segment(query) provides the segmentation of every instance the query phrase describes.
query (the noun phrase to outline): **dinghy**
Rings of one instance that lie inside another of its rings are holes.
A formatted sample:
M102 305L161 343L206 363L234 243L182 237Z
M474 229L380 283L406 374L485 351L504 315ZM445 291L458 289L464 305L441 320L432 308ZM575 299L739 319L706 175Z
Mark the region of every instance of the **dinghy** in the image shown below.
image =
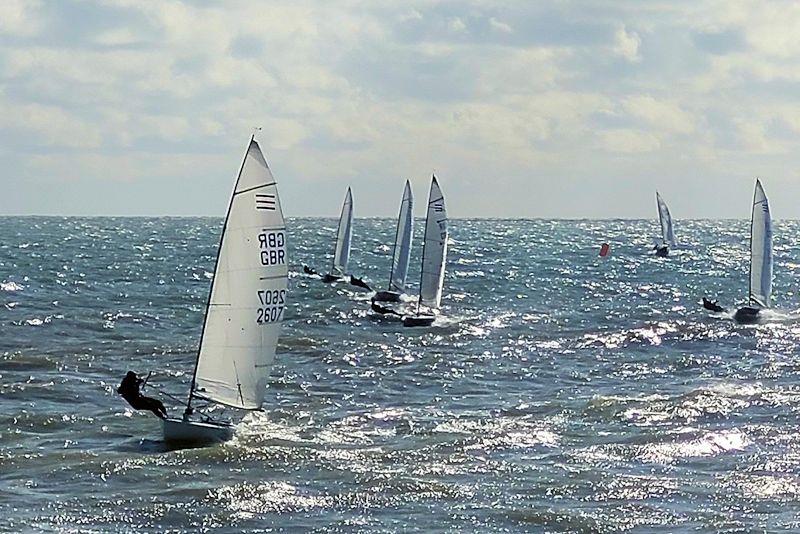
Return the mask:
M666 203L660 195L658 191L656 191L657 206L661 231L661 241L655 246L657 256L664 257L668 255L670 247L675 247L676 243L673 228L673 224L670 212Z
M322 277L323 282L330 283L344 279L346 275L350 255L352 236L353 201L351 189L348 187L342 208L338 226L334 255L331 272Z
M201 402L229 407L240 411L257 410L261 408L285 310L288 279L285 225L275 180L256 141L252 137L232 193L221 236L196 360L186 408L182 418L168 418L163 420L164 439L169 442L203 444L228 440L234 435L232 422L215 421L194 404Z
M444 198L435 175L433 175L429 196L425 227L421 267L419 298L415 315L402 317L404 326L430 326L436 318L436 313L440 307L444 278L448 236L447 217ZM423 305L427 309L427 313L423 313Z
M373 305L377 302L400 302L406 288L406 281L410 260L413 231L413 197L410 182L406 181L399 212L388 286L387 291L378 291L372 299L373 309L379 313L383 313L384 307Z
M757 322L761 311L771 305L772 278L773 272L773 251L772 242L773 238L772 223L768 200L760 181L757 178L751 216L749 299L749 304L737 310L734 315L735 321L743 323L750 323Z

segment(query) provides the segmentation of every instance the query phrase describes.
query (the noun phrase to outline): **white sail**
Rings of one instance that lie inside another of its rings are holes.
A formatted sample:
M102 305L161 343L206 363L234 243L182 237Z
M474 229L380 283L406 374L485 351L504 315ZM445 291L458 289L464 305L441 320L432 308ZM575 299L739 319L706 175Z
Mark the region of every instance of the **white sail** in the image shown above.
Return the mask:
M666 204L658 192L656 192L656 198L662 237L662 246L667 245L675 247L676 243L673 228L673 224L670 212Z
M772 237L773 239L772 223L768 200L759 179L755 187L751 223L750 299L750 303L769 308L771 301L773 262Z
M413 196L409 181L406 181L398 219L396 236L390 278L389 291L405 292L407 274L410 260L413 231Z
M444 198L435 175L432 180L429 196L424 238L420 290L420 303L433 309L437 309L440 305L443 287L448 236L447 217Z
M338 227L333 264L333 272L342 275L346 274L350 255L352 234L353 204L351 189L348 187L341 213Z
M221 239L203 330L192 395L238 408L256 409L261 406L269 373L274 357L285 308L288 277L285 224L275 181L257 143L251 140L233 192Z

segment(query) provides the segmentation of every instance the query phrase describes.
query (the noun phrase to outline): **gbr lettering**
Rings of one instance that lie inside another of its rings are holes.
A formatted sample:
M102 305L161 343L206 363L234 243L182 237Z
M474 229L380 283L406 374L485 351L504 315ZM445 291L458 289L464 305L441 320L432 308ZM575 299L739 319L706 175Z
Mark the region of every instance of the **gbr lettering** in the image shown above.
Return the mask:
M267 266L284 265L286 262L286 240L284 231L262 231L258 236L260 260L262 265Z

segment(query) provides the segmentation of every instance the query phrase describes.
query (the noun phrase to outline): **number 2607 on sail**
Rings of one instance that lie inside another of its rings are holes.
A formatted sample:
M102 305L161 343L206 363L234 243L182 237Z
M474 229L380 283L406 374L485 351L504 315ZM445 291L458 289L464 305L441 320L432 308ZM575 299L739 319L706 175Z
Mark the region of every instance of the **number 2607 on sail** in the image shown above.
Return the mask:
M257 309L257 316L256 323L262 324L275 322L281 318L284 308L286 290L269 290L257 292L261 307Z

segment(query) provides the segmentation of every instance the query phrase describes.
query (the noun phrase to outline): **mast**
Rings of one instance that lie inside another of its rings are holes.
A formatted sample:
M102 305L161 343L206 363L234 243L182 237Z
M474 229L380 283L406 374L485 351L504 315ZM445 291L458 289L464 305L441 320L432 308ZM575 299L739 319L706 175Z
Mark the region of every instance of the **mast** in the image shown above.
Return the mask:
M425 255L427 240L426 238L429 221L430 207L430 197L434 182L436 181L435 175L432 175L431 189L429 191L428 204L428 208L426 211L426 219L423 236L423 245L421 262L420 275L419 292L417 310L417 316L420 316L420 311L422 295L425 260Z
M659 227L661 231L662 239L662 246L666 241L664 234L664 229L663 216L661 206L661 200L660 195L658 191L656 191L657 208L659 219Z
M401 197L401 202L397 222L395 239L393 248L393 252L391 257L390 276L387 290L392 292L392 285L394 270L394 260L397 249L400 226L403 210L405 199L405 188L402 199Z
M752 284L753 256L753 234L754 220L756 201L756 197L758 189L759 180L757 176L751 210L750 239L750 263L748 275L748 300L751 304L756 301L753 299Z
M191 415L191 405L193 394L195 388L201 348L208 318L208 311L210 307L213 289L214 280L212 279L209 289L204 318L199 341L191 383L184 416ZM223 226L215 259L214 268L214 276L216 276L222 246L236 191L251 146L254 140L254 134L252 134L243 158L242 163L232 190Z

